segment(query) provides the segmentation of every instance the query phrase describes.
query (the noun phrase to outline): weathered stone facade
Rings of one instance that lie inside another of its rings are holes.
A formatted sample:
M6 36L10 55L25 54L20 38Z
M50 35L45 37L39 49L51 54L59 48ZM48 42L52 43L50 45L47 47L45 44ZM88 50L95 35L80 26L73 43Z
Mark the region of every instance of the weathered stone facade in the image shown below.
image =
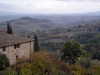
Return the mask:
M30 58L30 52L33 52L33 42L25 42L27 43L18 44L21 46L18 48L14 49L14 45L6 47L5 46L5 51L3 51L4 46L3 48L0 48L0 53L2 53L6 54L9 59L10 63L10 65L16 64L16 59L19 58L24 57L26 60Z
M6 44L6 40L2 40L2 38L0 38L1 41L0 43L1 43L1 46L0 46L0 53L3 53L7 55L8 58L9 58L9 61L10 61L10 65L13 65L16 64L17 61L15 60L19 58L21 58L24 57L25 60L29 59L30 58L30 53L33 52L33 40L32 39L28 39L28 38L23 38L22 43L20 39L22 39L22 37L18 37L19 39L16 38L16 36L14 36L14 39L11 39L9 41L7 41L8 44ZM2 42L4 42L5 44L4 45L2 45ZM10 35L10 37L13 37L13 35ZM2 37L2 33L0 37ZM9 35L7 34L6 37ZM17 42L16 42L16 39L17 39ZM11 41L14 40L14 42ZM8 39L8 38L7 38ZM16 38L16 39L15 39ZM10 44L9 44L10 43Z

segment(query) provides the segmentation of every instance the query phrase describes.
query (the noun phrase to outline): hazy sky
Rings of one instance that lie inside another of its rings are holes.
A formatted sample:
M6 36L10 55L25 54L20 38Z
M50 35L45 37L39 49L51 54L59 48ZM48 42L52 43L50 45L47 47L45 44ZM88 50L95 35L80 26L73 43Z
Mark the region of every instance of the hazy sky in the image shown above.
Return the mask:
M91 12L100 11L100 0L0 0L0 11L8 11L15 12L34 13L45 13L43 14L48 13L46 14L51 13L59 13L57 14L61 13L61 14L65 13L63 14L68 13L78 13Z

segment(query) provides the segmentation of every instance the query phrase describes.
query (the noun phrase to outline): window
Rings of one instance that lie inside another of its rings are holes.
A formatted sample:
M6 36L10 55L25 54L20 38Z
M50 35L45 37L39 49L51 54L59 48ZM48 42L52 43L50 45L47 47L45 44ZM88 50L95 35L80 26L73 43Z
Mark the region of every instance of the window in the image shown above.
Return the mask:
M5 52L6 51L6 47L3 47L3 52Z
M16 47L19 48L21 46L18 44L16 44Z
M14 44L14 49L19 48L20 48L20 44Z
M16 49L16 43L14 46L14 49Z
M16 57L17 60L18 56L18 54Z

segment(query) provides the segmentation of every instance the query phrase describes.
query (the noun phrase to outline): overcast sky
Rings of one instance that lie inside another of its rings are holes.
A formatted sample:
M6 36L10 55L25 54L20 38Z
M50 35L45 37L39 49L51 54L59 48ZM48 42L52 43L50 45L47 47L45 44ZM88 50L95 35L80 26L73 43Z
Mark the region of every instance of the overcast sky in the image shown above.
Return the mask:
M43 14L47 13L47 14L51 13L55 14L54 13L60 14L71 13L78 13L93 12L100 11L100 0L0 0L0 11L6 11L15 12L30 13L45 13Z

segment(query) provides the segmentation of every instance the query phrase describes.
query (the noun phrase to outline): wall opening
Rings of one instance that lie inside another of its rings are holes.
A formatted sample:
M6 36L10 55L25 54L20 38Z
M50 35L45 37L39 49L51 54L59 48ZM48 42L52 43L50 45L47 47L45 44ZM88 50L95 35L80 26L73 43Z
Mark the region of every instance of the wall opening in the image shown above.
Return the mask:
M6 51L6 47L3 47L2 53L3 52L5 52Z
M14 49L19 48L20 48L20 44L14 44Z
M18 55L16 55L16 59L18 59Z

